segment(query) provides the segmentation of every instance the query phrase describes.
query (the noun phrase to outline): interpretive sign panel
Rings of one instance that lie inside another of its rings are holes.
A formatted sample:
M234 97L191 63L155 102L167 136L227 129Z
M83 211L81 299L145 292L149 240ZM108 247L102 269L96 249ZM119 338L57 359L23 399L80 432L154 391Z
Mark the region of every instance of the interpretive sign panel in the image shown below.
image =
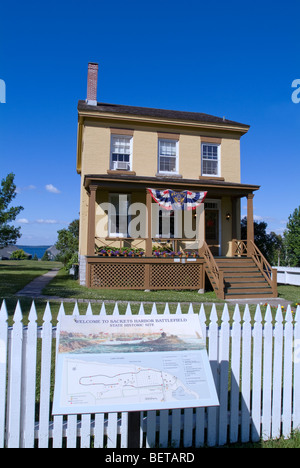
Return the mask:
M215 406L219 404L217 395L198 316L197 314L178 315L164 314L166 315L112 316L65 316L61 318L60 328L53 410L53 414L66 414L139 411L209 406Z

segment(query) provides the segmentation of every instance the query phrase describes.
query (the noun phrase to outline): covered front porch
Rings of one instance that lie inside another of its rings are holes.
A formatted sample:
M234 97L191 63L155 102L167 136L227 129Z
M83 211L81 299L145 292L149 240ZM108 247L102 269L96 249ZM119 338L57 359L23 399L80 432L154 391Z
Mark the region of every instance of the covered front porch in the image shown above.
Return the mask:
M145 290L168 289L191 289L204 291L206 274L219 298L225 298L226 286L222 270L217 263L218 257L234 258L247 257L252 258L254 251L253 202L254 192L259 187L211 180L175 180L152 178L138 179L134 176L122 175L103 175L101 176L86 176L84 189L88 195L87 211L86 252L82 255L83 250L81 244L81 283L83 275L86 286L94 288L137 289ZM148 188L152 186L163 191L166 187L179 192L185 190L208 192L204 202L189 213L182 213L178 216L170 211L167 216L163 209L155 203ZM247 198L247 240L243 245L247 247L240 251L241 241L235 240L240 238L240 200L243 196ZM127 227L131 223L136 229L135 234ZM111 206L116 209L113 218L109 211ZM189 222L182 220L185 214ZM128 209L133 206L133 210Z

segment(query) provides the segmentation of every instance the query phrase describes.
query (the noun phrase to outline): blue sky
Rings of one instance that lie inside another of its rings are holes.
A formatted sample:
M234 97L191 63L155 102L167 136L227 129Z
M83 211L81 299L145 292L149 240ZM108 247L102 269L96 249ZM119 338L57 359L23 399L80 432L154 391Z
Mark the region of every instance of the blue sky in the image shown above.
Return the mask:
M241 141L242 182L261 185L253 200L256 219L266 221L270 230L280 233L284 230L288 217L300 203L299 176L300 105L292 102L292 82L300 77L299 2L252 1L246 4L240 1L214 2L165 0L139 1L135 0L106 2L101 0L36 2L17 1L2 3L0 10L0 78L6 83L6 103L0 103L0 179L13 170L18 188L17 203L25 207L18 219L22 229L21 244L34 245L53 244L57 237L57 230L65 227L78 216L80 179L76 171L77 101L86 98L87 65L89 61L99 62L98 100L103 102L209 113L248 124L252 127ZM246 214L246 203L242 203L242 214Z

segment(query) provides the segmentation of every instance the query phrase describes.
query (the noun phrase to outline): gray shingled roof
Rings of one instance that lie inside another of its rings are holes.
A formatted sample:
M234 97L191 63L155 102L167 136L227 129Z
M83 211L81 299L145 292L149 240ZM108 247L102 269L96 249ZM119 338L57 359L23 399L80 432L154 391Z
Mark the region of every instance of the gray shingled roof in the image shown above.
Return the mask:
M12 253L20 249L21 248L15 245L10 245L1 249L0 250L0 258L5 259L10 259ZM31 257L31 255L25 252L25 254L29 257Z
M120 114L125 114L163 118L167 118L177 120L183 120L213 123L222 124L226 125L227 124L234 125L248 129L249 125L244 124L226 119L203 113L189 112L172 110L151 108L130 106L104 103L97 103L97 106L89 105L84 101L80 100L78 103L78 111L86 111L98 113L106 112Z

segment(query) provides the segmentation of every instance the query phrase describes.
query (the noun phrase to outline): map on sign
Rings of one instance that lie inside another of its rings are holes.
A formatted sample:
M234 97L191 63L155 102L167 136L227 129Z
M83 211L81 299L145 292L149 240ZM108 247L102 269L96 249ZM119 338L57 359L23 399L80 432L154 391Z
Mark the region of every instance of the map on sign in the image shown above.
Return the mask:
M158 316L75 316L66 316L62 318L60 328L54 399L53 414L67 414L146 410L193 407L218 405L218 400L213 380L198 316L193 314L183 315L168 315Z

